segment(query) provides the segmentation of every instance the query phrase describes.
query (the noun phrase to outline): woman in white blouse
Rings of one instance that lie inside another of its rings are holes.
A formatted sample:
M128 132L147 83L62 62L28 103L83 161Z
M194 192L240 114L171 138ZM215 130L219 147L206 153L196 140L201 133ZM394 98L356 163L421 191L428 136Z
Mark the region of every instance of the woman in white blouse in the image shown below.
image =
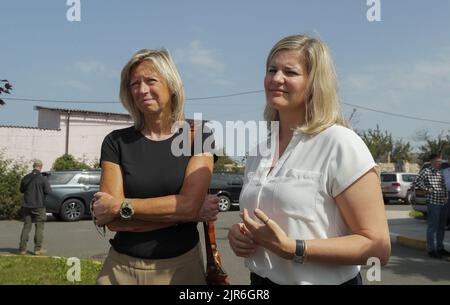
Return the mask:
M356 133L349 129L341 112L337 92L336 76L329 50L321 40L300 35L282 38L272 49L267 59L264 84L267 102L264 118L269 122L279 122L279 128L271 130L276 139L276 153L268 157L259 154L248 158L246 166L245 183L241 193L240 201L242 222L232 226L229 232L229 241L235 255L246 258L245 264L251 270L251 284L362 284L359 265L365 265L371 257L383 265L387 264L390 254L390 240L378 174L378 168L365 144Z

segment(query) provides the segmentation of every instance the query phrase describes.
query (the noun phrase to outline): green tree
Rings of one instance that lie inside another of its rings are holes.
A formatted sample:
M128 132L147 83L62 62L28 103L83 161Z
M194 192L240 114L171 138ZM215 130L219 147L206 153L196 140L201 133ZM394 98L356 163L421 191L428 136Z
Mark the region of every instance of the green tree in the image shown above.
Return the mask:
M0 217L11 219L16 218L21 208L22 200L22 195L20 192L20 182L22 178L27 172L27 166L22 162L4 158L4 151L0 151Z
M412 148L409 142L404 143L402 139L395 141L392 152L391 156L391 160L392 162L405 161L412 161L413 159L413 155Z
M428 135L428 132L424 132L422 139L425 143L419 147L419 159L423 162L429 161L430 154L436 154L445 157L450 155L450 136L448 133L445 137L443 131L435 138Z
M56 159L52 167L53 170L75 170L90 169L90 166L85 163L81 161L76 160L75 157L69 154L66 154Z
M12 86L9 82L8 80L4 79L5 80L0 80L0 96L3 93L10 94L13 87ZM4 105L5 103L1 98L0 101L0 106Z
M93 160L91 164L92 164L91 168L95 169L99 169L101 168L100 164L100 160L97 158Z
M214 165L214 171L227 171L231 170L233 172L243 172L243 167L239 167L239 164L233 160L227 155L226 154L224 150L221 151L221 156L219 156L217 161Z
M374 159L379 162L387 159L388 154L392 153L393 147L393 139L391 134L386 131L382 132L377 124L376 129L369 129L359 134L369 149Z

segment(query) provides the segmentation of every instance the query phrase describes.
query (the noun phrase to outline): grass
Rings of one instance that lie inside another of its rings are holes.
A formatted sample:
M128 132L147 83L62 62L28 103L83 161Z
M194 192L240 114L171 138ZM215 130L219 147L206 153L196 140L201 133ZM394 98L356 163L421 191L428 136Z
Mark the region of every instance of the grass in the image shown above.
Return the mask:
M50 257L40 256L0 255L0 285L10 284L29 285L43 284L44 285L93 285L102 266L101 262L85 259L80 259L80 281L69 281L68 278L76 276L75 267L74 263L67 265L68 258Z
M423 213L419 211L411 211L409 214L410 217L415 218L421 219L425 219L425 217L424 213Z

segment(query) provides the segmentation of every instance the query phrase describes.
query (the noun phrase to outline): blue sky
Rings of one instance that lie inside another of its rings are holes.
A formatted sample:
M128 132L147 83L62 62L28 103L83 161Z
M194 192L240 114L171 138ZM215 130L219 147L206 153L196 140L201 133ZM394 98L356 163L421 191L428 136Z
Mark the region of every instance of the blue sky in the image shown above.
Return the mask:
M119 71L137 49L165 47L172 53L184 82L187 98L215 96L263 89L265 58L272 45L282 37L289 34L304 33L322 38L331 48L339 79L342 102L399 114L450 122L450 2L446 0L425 1L409 0L380 0L382 22L369 22L366 17L368 7L365 0L253 1L206 1L81 0L81 22L67 22L66 13L69 8L65 0L41 1L2 1L0 13L2 40L0 48L0 79L7 78L14 84L14 90L11 96L1 95L8 103L0 109L0 125L14 125L37 126L37 113L33 109L34 105L116 112L125 112L121 104L96 104L25 102L5 99L11 97L87 101L118 101ZM194 112L202 112L204 118L221 121L230 120L261 120L265 101L263 92L226 98L186 101L186 116L192 116ZM361 130L375 128L377 124L391 132L394 136L416 144L414 136L418 130L428 130L431 135L450 129L450 125L405 119L359 109L355 115L354 127ZM354 107L343 105L344 112L348 117Z

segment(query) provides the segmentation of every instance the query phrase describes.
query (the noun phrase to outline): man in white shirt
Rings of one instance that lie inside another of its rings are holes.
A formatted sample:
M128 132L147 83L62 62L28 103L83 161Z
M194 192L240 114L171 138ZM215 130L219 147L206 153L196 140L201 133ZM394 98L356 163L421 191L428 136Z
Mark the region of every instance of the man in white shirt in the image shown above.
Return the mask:
M450 167L448 167L442 171L442 174L444 178L448 193L447 212L447 225L446 230L450 230ZM448 164L450 165L450 156L448 156Z

